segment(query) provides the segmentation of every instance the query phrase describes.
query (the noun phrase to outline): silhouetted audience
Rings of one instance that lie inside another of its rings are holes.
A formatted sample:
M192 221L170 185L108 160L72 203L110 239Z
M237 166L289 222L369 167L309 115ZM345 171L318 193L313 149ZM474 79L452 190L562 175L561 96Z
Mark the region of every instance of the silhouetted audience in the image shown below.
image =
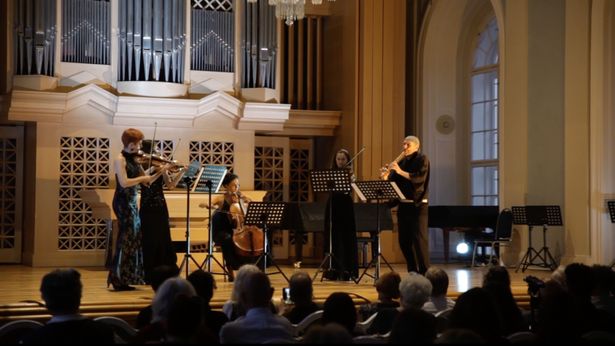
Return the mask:
M488 291L482 288L476 287L465 292L459 296L453 309L450 316L450 328L460 328L472 330L479 335L488 343L502 343L506 341L502 336L502 329L500 317L494 301Z
M400 306L399 302L395 300L400 298L399 286L401 278L398 272L387 272L382 275L376 280L375 285L378 295L378 302L361 305L359 308L359 314L362 320L365 320L374 314L384 309L396 308Z
M40 288L41 295L52 318L42 327L35 330L30 334L23 338L22 343L27 344L114 344L114 334L112 328L102 323L94 321L85 317L79 313L83 287L78 270L72 269L57 269L45 275L42 280Z
M219 337L219 333L222 326L228 322L228 318L223 312L217 311L211 309L210 302L213 297L214 291L217 288L215 280L211 273L198 269L190 274L187 279L194 287L198 296L202 299L202 312L203 322L207 328L211 331L217 342Z
M389 339L389 343L394 344L432 344L436 336L436 319L434 315L423 310L412 307L402 310L397 316L392 327Z
M292 324L297 324L310 314L320 309L320 308L313 300L313 289L312 280L306 272L296 272L291 277L289 283L289 288L292 305L291 305L289 310L283 313L283 316L289 320Z
M251 273L259 272L260 270L258 267L252 264L245 264L240 267L236 272L234 280L233 287L231 294L230 300L224 303L222 310L227 317L229 321L233 321L239 317L245 315L246 310L239 303L241 292L244 287L244 280L247 275Z
M234 321L229 322L223 326L220 332L220 342L224 344L229 343L238 343L247 344L262 343L276 341L292 341L292 325L286 318L279 316L271 311L271 300L274 290L266 274L259 271L246 274L244 286L240 293L239 302L247 311L245 315L238 318Z
M528 327L524 320L523 315L516 302L512 293L510 278L508 271L505 267L499 266L490 267L483 279L483 287L491 296L499 313L502 327L502 335L505 336L520 331L528 330Z
M485 344L486 342L479 334L469 329L461 328L452 328L445 331L440 335L437 338L434 342L434 344L466 344L470 345L481 344Z
M615 273L609 266L601 265L593 265L592 270L595 281L594 291L592 295L592 302L596 308L604 310L613 316L615 316Z
M309 329L303 339L303 343L308 344L351 344L353 341L353 337L346 328L339 324L334 322L332 322L325 325L315 325Z
M423 305L422 309L430 313L435 314L441 311L453 308L455 304L453 300L447 297L447 292L449 284L449 279L447 274L443 269L431 266L424 275L432 283L432 291L428 302Z
M344 292L334 292L326 298L323 308L322 324L325 325L329 323L336 323L342 326L353 336L357 320L357 312L353 301L349 294Z
M154 292L156 292L162 283L169 278L176 277L179 275L179 270L177 266L162 265L154 268L150 274L150 285ZM152 317L152 305L150 305L141 310L138 315L136 321L136 328L140 329L147 325L151 323Z
M169 314L176 300L179 296L183 296L187 298L196 297L196 292L193 286L185 279L178 277L173 277L164 281L157 290L152 302L152 308L153 314L151 323L145 326L139 330L135 342L139 343L164 342L167 337L167 328Z
M401 310L411 308L421 309L426 302L428 301L432 291L432 286L430 281L422 275L415 272L410 272L407 276L403 277L399 285L400 299L400 307L396 308L381 309L372 324L367 331L368 334L386 334L391 330L395 319Z

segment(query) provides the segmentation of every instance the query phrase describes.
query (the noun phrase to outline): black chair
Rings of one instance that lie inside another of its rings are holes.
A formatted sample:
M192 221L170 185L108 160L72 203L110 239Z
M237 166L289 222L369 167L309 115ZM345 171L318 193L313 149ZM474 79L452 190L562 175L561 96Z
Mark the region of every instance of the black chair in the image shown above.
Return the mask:
M494 260L498 265L500 263L500 259L499 255L501 246L507 246L511 243L513 220L513 216L512 212L509 208L505 208L499 213L493 239L486 239L475 240L472 258L472 266L474 268L477 249L479 246L486 247L490 247L491 249L488 261L489 264L493 264Z
M15 344L19 343L21 339L25 336L29 334L33 331L44 326L44 324L40 322L33 320L15 320L5 324L0 327L0 344Z

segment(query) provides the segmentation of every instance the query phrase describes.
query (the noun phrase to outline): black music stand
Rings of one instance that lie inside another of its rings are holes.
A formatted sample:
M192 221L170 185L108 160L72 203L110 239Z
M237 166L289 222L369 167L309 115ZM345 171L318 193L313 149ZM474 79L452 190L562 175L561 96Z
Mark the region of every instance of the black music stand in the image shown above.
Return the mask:
M607 200L607 207L609 212L611 223L615 223L615 200ZM611 268L615 267L615 259L613 259L609 267Z
M547 205L545 206L534 206L512 207L513 217L513 224L528 225L528 235L529 239L528 248L525 254L519 263L515 271L516 273L521 268L523 273L531 265L549 269L552 271L557 268L557 264L552 255L546 243L546 236L547 226L563 226L560 207L556 205ZM532 247L532 230L533 226L543 226L543 247L538 251Z
M193 181L195 177L196 172L192 170L188 170L184 175L182 179L186 188L186 198L187 202L186 207L186 247L184 257L180 265L179 270L180 274L185 265L186 277L188 277L189 273L189 262L191 261L200 269L202 269L202 265L197 262L191 254L190 233L190 194L192 186L191 186Z
M208 272L214 275L221 275L225 276L230 276L230 274L224 265L217 259L213 256L213 237L212 206L212 193L215 192L217 193L227 172L226 167L220 166L206 165L199 177L199 181L195 185L195 189L197 191L200 183L204 184L208 192L208 204L209 206L208 211L209 215L208 230L208 252L200 268L206 267ZM212 259L222 269L222 273L212 271L211 266Z
M377 225L376 236L377 256L373 256L370 262L365 268L363 272L359 277L357 282L360 282L363 276L367 275L377 280L380 274L380 259L382 259L392 272L394 270L384 257L381 252L380 234L381 230L380 215L380 201L394 199L404 200L406 199L402 192L399 189L395 182L379 180L369 181L356 182L351 185L362 202L366 202L369 200L375 200L377 205ZM368 274L367 271L373 266L375 267L375 271L374 275Z
M333 224L333 205L333 198L332 200L333 193L338 192L347 193L351 191L351 174L349 170L343 169L327 169L325 170L313 170L309 172L310 183L313 193L324 192L328 192L330 196L329 211L329 250L325 255L312 280L315 281L319 273L323 273L321 277L321 282L324 278L324 265L328 262L328 270L332 271L334 260L338 267L340 267L340 263L333 253L333 236L332 232Z
M290 281L281 269L274 261L270 253L268 235L269 227L279 227L282 223L285 210L286 204L282 202L249 202L244 221L244 225L253 225L260 226L263 230L263 252L258 258L255 263L256 267L262 261L263 265L262 270L266 275L281 274L288 283ZM267 265L268 261L277 268L276 272L267 273Z

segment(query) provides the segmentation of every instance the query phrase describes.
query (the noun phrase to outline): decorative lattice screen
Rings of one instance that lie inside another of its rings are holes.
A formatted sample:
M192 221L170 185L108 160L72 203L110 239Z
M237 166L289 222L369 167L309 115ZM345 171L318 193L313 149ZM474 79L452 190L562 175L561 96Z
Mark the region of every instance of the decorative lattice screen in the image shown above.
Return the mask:
M290 202L307 202L309 199L309 174L310 164L309 160L310 156L310 149L290 149L290 155L291 159L290 164Z
M17 216L16 204L17 194L17 178L18 163L17 140L14 138L0 138L0 162L1 160L0 170L0 249L11 249L15 247L16 240Z
M264 201L279 202L283 202L284 178L284 164L283 160L284 148L280 147L270 147L256 146L254 157L255 162L254 173L254 182L256 190L260 190L269 191L264 200Z
M58 250L100 250L105 249L106 237L106 226L103 220L92 218L90 209L78 196L78 190L89 188L109 188L110 146L109 138L73 137L61 137L60 142L59 221L58 226Z
M196 160L203 164L222 165L226 166L229 172L233 172L234 162L234 144L230 142L215 142L195 141L191 141L189 147L189 162Z
M192 8L213 11L219 11L232 12L232 0L192 0L191 2Z

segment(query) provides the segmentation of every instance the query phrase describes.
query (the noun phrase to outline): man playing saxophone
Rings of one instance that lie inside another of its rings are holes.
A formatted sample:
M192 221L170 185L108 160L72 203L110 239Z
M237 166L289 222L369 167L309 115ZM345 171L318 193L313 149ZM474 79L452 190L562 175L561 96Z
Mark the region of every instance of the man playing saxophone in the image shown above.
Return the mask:
M403 151L398 158L381 169L381 177L386 180L395 181L407 200L401 200L398 209L398 224L399 244L407 263L408 272L414 271L424 275L429 265L428 230L428 192L430 164L427 156L419 152L420 142L417 136L407 136L403 142Z

